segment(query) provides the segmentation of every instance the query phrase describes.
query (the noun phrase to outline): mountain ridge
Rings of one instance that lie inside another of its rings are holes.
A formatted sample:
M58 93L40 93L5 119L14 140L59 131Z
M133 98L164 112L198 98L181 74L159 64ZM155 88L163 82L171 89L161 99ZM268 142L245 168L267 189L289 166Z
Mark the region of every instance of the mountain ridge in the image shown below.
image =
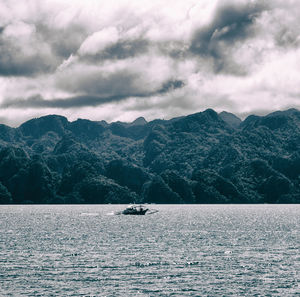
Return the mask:
M0 124L0 203L129 203L133 201L163 203L300 203L300 112L295 109L274 112L264 116L250 115L243 121L233 114L226 112L218 113L211 109L167 120L156 119L148 122L141 116L131 123L117 122L93 121L85 119L70 121L65 117L57 115L49 115L27 121L15 128Z
M109 123L104 120L99 120L95 121L87 119L78 118L78 119L73 121L69 121L67 117L60 115L55 114L51 114L35 118L30 119L22 123L16 127L12 127L6 124L0 123L0 127L6 127L12 129L21 129L23 126L33 122L38 121L50 119L56 119L70 124L79 121L86 121L99 124L103 126L109 126L113 124L121 124L127 126L134 126L139 125L150 124L160 122L158 123L167 122L172 122L188 117L192 116L196 116L204 113L213 112L220 116L225 122L227 121L231 123L232 119L234 119L240 123L240 124L245 122L254 117L257 118L261 118L270 117L283 114L288 115L293 115L299 113L299 110L295 108L292 108L280 111L275 111L265 115L261 116L253 114L249 115L243 120L234 114L230 112L224 111L217 113L213 109L209 108L201 112L198 112L184 116L180 116L168 119L169 120L159 119L155 119L148 122L144 117L140 116L131 122L122 122L118 121Z

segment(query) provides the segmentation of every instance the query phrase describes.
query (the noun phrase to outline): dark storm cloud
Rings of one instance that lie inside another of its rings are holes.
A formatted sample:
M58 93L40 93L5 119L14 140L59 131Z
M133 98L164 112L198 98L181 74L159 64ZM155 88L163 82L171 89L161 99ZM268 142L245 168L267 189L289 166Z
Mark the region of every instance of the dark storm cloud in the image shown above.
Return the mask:
M42 73L54 71L58 64L57 59L48 51L47 46L43 41L36 39L34 31L35 26L23 23L23 27L26 29L30 28L31 32L24 36L19 37L18 34L22 29L21 25L15 28L8 25L1 30L0 35L0 76L34 76ZM14 33L12 35L6 34L5 33L6 28Z
M60 29L51 28L49 24L45 24L40 22L36 24L36 28L38 36L43 40L44 40L48 43L52 50L54 55L63 58L68 58L71 54L75 54L84 40L88 35L87 29L80 25L75 24L71 24L68 26L59 30Z
M49 100L45 100L41 95L35 95L37 96L32 96L24 100L20 99L16 99L5 102L0 106L3 108L7 108L11 107L16 108L59 108L64 109L80 107L97 106L107 103L112 102L120 101L126 98L126 96L120 96L120 95L105 97L86 95L70 97L62 99L60 98Z
M169 92L175 89L183 88L185 85L185 83L181 80L170 80L166 82L165 82L162 86L158 92L159 93L161 94Z
M255 35L255 27L254 25L257 18L268 6L261 4L243 4L239 5L233 4L228 5L223 5L218 8L210 25L203 28L198 29L193 36L190 48L191 53L204 57L213 59L213 68L216 73L223 72L221 73L243 74L244 70L239 68L238 63L234 58L234 53L232 51L239 41L241 42Z
M119 60L137 57L137 56L144 55L152 49L157 49L160 54L164 56L167 56L173 59L179 59L187 57L186 48L184 43L179 41L169 41L155 42L151 41L146 38L141 37L140 39L129 40L123 39L109 46L95 54L87 54L80 56L80 60L89 63L93 63L105 60Z
M11 36L3 34L5 27L4 27L0 29L0 76L36 76L43 73L53 73L61 63L72 54L76 53L81 44L88 34L81 26L72 25L61 30L51 28L46 24L41 23L31 24L23 23L24 27L29 26L33 28L29 35L18 39L18 31L22 30L21 26L9 30L15 31L16 35ZM9 27L11 24L5 26Z
M184 87L184 82L179 80L169 80L162 84L160 88L154 91L150 92L135 92L133 89L132 92L117 94L109 96L86 95L69 97L64 99L60 98L50 100L46 100L40 95L32 96L26 99L11 99L3 102L0 106L3 108L57 108L65 109L83 107L93 107L108 103L121 101L131 97L139 97L141 98L164 94L172 91L176 89Z
M118 60L130 58L135 57L139 55L145 54L148 50L150 46L150 42L145 39L137 39L133 40L121 40L107 47L103 50L98 53L94 54L86 54L83 56L81 56L81 60L86 62L93 63L104 60Z
M22 52L20 49L12 47L5 47L0 44L0 76L33 76L42 73L53 71L56 67L53 65L44 57L38 55L34 55L27 57L23 56Z
M173 59L179 61L179 60L188 58L188 54L187 50L188 48L184 42L178 41L163 41L165 42L155 43L155 45L163 55L168 56Z
M300 43L300 41L298 37L300 26L296 29L295 28L291 28L284 26L277 32L274 38L277 45L284 48L295 48L299 47Z
M69 77L72 73L65 75L58 79L57 84L60 88L66 91L76 93L82 93L92 95L100 95L105 97L117 94L118 96L125 97L137 92L136 80L138 79L138 75L131 72L127 70L123 70L108 74L102 71L90 71L85 72L73 73L73 77Z

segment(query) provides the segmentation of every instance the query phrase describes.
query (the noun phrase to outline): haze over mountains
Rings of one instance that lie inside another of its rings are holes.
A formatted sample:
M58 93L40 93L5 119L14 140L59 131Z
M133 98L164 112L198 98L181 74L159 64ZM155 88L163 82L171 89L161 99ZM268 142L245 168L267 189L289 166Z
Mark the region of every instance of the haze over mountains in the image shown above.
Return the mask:
M129 203L133 202L154 203L300 203L300 112L295 109L275 112L265 116L252 115L242 121L234 115L226 112L218 114L211 109L202 112L169 120L156 120L149 122L140 117L131 123L116 122L109 124L104 121L96 122L82 119L72 122L61 116L51 115L27 121L17 128L0 125L0 203Z

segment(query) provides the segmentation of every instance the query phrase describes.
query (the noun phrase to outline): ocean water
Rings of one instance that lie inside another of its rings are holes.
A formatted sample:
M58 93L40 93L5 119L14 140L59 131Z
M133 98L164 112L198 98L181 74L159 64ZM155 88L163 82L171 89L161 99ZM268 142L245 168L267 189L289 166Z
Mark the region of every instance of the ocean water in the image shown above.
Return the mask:
M108 215L113 211L123 210L124 205L23 205L21 206L0 206L0 296L300 296L300 205L150 205L160 212L150 215L140 216Z

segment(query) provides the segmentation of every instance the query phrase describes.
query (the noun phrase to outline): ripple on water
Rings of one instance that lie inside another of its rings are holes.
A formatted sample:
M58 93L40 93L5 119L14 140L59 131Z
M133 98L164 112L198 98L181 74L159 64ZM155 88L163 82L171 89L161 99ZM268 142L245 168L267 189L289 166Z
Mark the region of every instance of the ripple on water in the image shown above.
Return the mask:
M245 206L231 205L156 206L159 212L150 216L129 217L125 216L106 216L123 208L125 206L102 205L80 206L6 206L0 208L0 221L6 223L1 226L0 239L0 277L1 281L0 296L92 296L267 296L296 296L299 292L298 280L300 269L300 261L298 250L300 243L299 228L300 206L244 205Z

